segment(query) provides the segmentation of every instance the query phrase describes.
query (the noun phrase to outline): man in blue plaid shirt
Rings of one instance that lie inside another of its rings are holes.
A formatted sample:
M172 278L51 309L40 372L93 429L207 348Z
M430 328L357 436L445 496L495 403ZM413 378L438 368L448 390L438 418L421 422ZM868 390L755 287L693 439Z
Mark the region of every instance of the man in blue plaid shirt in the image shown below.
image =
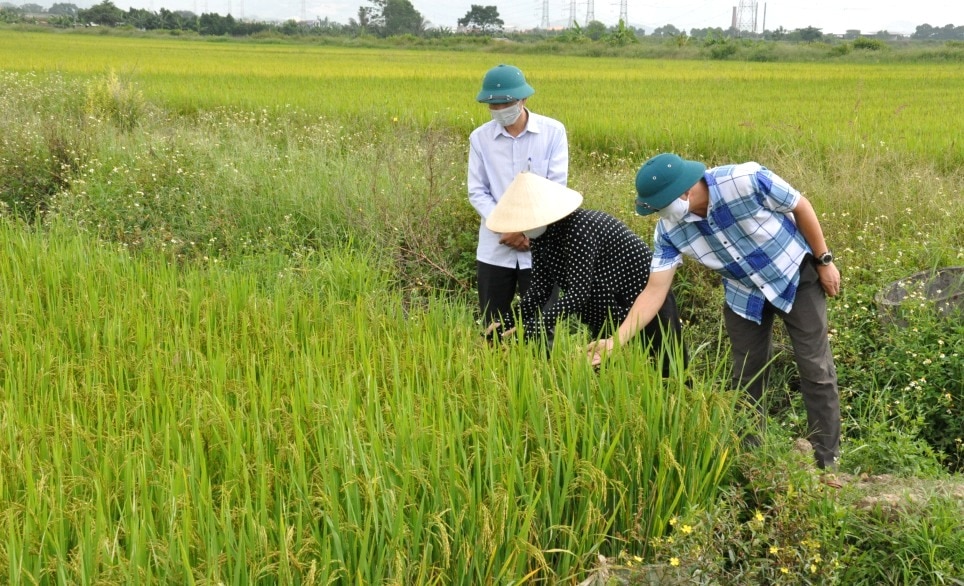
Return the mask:
M735 384L745 388L759 407L765 383L765 371L771 357L771 339L774 317L780 316L791 339L808 418L808 428L818 468L834 468L839 455L840 412L836 373L828 337L826 297L839 294L840 274L827 247L818 218L810 202L784 180L755 162L706 169L704 164L664 152L646 162L636 174L636 211L641 215L659 213L650 280L613 337L590 345L589 354L595 364L616 344L624 344L652 320L670 289L675 271L686 255L722 275L725 290L724 321L732 346Z

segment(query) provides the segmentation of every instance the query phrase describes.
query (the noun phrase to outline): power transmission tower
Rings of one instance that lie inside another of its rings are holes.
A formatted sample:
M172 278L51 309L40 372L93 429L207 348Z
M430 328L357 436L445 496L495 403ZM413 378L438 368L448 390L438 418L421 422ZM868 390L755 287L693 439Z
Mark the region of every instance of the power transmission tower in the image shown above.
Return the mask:
M594 0L588 0L586 23L587 25L591 22L595 20L594 13Z
M622 22L628 26L628 0L621 0L620 5L620 17L619 17Z
M756 33L757 17L757 13L758 5L756 0L739 0L736 14L734 16L734 27L737 32L745 32Z
M548 30L549 26L549 0L543 0L542 18L541 23L541 28L544 30Z
M576 0L570 0L570 7L567 28L572 28L576 22Z

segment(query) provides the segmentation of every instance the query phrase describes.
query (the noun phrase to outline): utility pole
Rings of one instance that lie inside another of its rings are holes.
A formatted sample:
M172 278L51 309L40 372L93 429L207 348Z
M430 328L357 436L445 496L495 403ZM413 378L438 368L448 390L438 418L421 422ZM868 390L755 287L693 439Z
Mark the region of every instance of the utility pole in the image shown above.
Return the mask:
M591 22L595 20L594 13L594 0L588 0L586 23L587 25Z
M541 27L544 31L549 29L549 0L543 0L543 5Z
M734 25L738 33L747 32L756 34L757 16L757 4L756 0L740 0L736 10L735 21Z

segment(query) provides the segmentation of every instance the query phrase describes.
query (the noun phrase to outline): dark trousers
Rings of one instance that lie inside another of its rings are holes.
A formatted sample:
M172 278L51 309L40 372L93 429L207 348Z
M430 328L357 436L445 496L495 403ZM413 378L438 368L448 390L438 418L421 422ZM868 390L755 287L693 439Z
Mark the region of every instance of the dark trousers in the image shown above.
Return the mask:
M807 413L809 440L813 446L816 463L820 468L831 467L839 456L840 432L840 410L836 371L829 343L826 298L816 270L808 256L801 266L800 282L791 312L785 313L766 302L761 325L739 316L724 304L725 326L732 345L733 379L734 384L746 389L755 404L762 410L762 397L766 379L766 370L772 355L771 342L774 317L779 316L784 324L792 344L794 360L798 368L801 381L800 388Z
M477 261L477 278L480 308L484 324L489 324L495 321L501 321L500 316L512 314L511 304L517 292L521 298L525 293L531 281L531 269L509 268L497 266Z

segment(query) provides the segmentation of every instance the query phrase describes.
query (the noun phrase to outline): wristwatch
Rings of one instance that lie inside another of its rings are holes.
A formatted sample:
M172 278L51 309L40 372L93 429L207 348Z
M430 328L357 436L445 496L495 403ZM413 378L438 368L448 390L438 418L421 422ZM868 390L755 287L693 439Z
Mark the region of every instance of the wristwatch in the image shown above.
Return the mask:
M814 259L819 265L826 266L832 263L834 259L833 253L829 250L818 256Z

